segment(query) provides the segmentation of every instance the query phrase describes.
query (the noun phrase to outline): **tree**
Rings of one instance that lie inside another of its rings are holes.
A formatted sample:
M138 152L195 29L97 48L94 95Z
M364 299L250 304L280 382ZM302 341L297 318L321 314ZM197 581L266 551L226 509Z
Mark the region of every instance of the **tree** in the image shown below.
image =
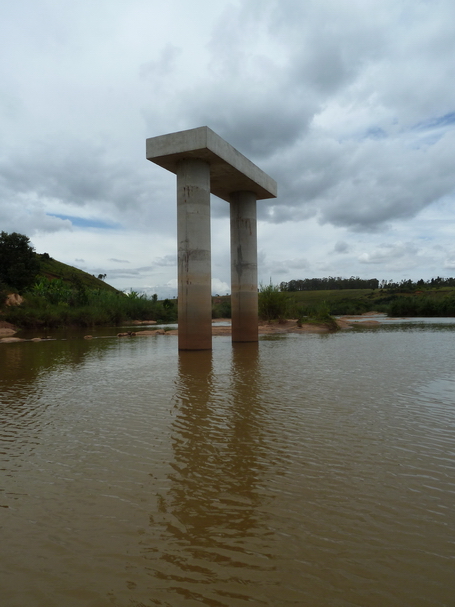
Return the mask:
M40 264L33 247L29 244L30 240L27 236L14 232L10 234L2 231L0 237L0 281L12 288L22 291L33 284L34 280L40 269Z

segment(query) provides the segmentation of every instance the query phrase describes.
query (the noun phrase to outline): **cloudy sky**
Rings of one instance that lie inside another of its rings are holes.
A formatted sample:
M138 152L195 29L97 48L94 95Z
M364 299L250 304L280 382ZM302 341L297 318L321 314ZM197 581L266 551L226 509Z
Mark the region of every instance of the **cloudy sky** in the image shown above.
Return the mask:
M145 138L207 125L278 181L279 198L258 203L259 280L264 283L333 275L397 280L455 276L455 2L451 0L215 0L16 0L0 4L0 230L27 234L37 251L95 274L103 273L114 287L173 295L176 283L176 176L145 160ZM212 197L212 270L214 294L229 292L229 203Z

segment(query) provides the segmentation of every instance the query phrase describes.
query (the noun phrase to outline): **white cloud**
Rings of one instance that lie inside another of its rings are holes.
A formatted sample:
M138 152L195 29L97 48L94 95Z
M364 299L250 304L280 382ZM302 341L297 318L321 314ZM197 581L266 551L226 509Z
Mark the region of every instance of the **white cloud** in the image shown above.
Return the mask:
M455 251L451 251L447 256L444 263L444 268L448 269L449 270L455 270Z
M450 0L429 2L373 0L302 2L298 0L228 0L195 2L144 0L61 3L18 0L3 7L0 31L5 52L0 58L0 229L28 234L39 251L71 264L83 256L87 270L106 274L118 288L166 286L175 278L176 220L175 177L145 160L145 137L207 124L278 181L279 199L259 202L259 278L276 281L326 273L349 276L372 270L380 277L399 279L404 274L425 278L453 271L455 118L453 95L455 40L455 4ZM229 285L229 205L212 200L212 273L220 286Z
M217 278L212 278L211 285L212 290L212 294L216 294L223 295L230 293L230 284L227 283Z

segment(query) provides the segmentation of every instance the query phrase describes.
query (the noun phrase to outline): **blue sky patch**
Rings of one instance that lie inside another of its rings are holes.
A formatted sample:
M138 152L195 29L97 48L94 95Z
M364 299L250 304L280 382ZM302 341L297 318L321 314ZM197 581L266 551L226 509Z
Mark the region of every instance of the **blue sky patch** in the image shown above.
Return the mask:
M366 132L366 136L367 138L376 139L381 139L386 137L386 133L382 128L378 127L370 127Z
M59 214L48 214L51 216L59 218L63 220L67 220L71 221L72 225L76 227L85 228L110 229L108 230L119 228L119 224L108 223L100 220L94 219L71 216Z
M420 129L429 129L440 128L453 125L455 124L455 112L451 112L446 115L434 118L419 123L413 128Z

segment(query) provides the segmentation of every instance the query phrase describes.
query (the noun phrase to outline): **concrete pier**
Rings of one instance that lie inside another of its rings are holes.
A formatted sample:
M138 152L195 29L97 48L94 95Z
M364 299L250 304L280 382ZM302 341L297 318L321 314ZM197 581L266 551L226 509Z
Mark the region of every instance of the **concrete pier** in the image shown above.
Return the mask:
M231 298L232 342L251 342L258 341L258 289L257 266L257 238L256 197L254 193L242 191L231 194L230 201L231 273Z
M180 160L177 166L177 228L178 250L178 303L179 349L211 349L212 341L211 306L211 250L210 227L210 166L206 161L194 158Z
M147 139L146 158L177 175L178 239L178 274L179 350L196 350L211 349L210 192L231 204L232 341L258 341L258 322L256 200L276 198L277 186L275 181L229 144L207 127L197 128Z

